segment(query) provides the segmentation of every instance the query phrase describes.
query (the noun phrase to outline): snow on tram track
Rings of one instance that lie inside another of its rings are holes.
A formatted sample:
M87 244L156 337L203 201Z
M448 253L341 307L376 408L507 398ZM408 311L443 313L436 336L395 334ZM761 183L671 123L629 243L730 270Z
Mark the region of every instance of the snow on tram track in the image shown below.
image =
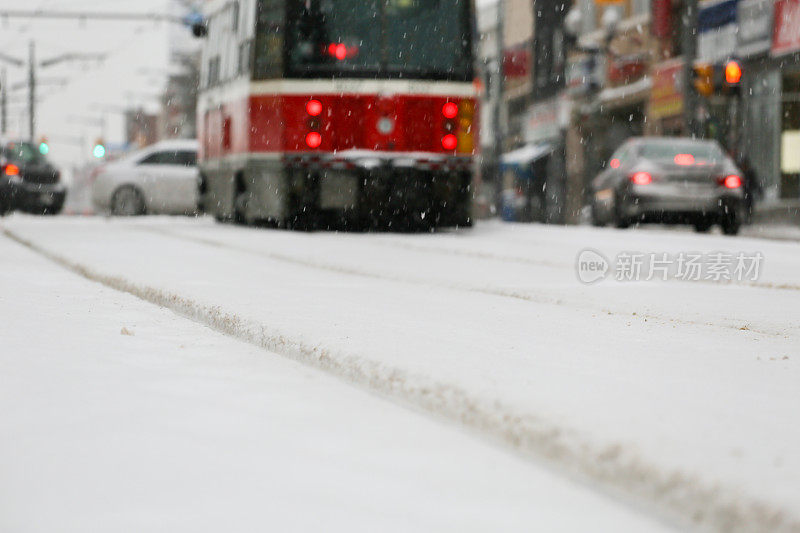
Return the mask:
M530 290L471 285L462 283L432 282L430 278L388 274L299 257L273 251L257 250L206 237L200 237L166 229L162 226L133 226L135 229L167 237L224 249L281 262L334 273L396 283L403 283L433 288L464 292L517 300L531 303L567 307L600 316L604 315L638 320L644 322L654 321L666 326L686 325L748 332L773 337L784 338L788 335L787 331L776 331L752 326L741 322L719 323L708 321L696 321L660 314L644 312L623 312L603 307L595 307L535 293ZM421 245L418 250L414 245L405 248L416 251L438 252ZM488 258L481 255L468 255L462 255L477 258ZM499 257L492 257L493 260L506 260ZM573 268L571 265L561 268Z
M636 449L618 444L598 446L575 430L559 426L534 413L521 411L494 399L486 398L455 385L434 380L364 356L331 349L288 336L266 324L244 318L219 306L204 304L184 295L133 281L125 276L107 274L48 249L12 230L3 228L4 235L77 275L167 309L196 322L269 351L322 370L380 395L446 420L458 422L478 433L503 444L532 459L545 461L567 475L602 488L611 495L675 523L722 531L775 531L800 532L800 517L784 508L744 494L736 488L709 484L688 473L676 469L663 468L641 457Z

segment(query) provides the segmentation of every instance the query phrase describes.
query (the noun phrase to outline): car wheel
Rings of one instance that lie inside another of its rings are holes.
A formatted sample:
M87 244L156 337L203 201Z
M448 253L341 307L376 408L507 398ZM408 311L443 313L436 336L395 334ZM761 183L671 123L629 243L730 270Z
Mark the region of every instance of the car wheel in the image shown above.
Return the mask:
M694 223L694 228L697 233L708 233L713 225L711 221L705 219Z
M614 226L619 229L626 229L630 227L631 223L630 219L626 217L615 207L614 218Z
M239 192L234 199L233 214L233 222L238 225L247 225L247 219L246 214L248 196L246 192Z
M604 227L606 224L604 220L600 219L599 215L599 211L596 203L594 201L591 206L591 224L596 227Z
M738 234L741 228L742 220L741 212L738 210L731 210L723 215L721 226L724 235L734 236Z
M111 214L117 216L139 216L146 214L146 206L144 198L138 189L132 186L123 186L114 193L111 203Z

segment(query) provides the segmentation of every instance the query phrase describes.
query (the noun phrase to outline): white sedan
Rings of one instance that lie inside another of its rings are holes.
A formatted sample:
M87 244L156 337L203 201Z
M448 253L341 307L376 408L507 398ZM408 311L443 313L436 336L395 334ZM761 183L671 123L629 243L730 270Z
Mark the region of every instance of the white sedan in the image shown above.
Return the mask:
M92 189L92 201L98 209L119 216L131 216L147 214L189 214L197 211L199 192L198 188L199 172L197 166L197 140L169 140L160 142L97 169Z

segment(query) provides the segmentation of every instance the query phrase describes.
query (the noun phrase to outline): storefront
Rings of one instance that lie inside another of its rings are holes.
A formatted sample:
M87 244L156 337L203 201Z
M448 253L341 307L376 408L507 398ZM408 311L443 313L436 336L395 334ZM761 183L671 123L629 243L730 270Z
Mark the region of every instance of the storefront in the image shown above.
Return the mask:
M565 177L564 162L563 132L567 125L569 110L569 101L564 94L532 104L523 116L523 137L525 144L520 148L503 155L501 161L503 176L503 206L502 215L504 219L525 222L547 222L558 223L563 222L564 188Z
M740 126L741 136L738 155L749 160L758 177L765 200L776 200L780 193L780 133L782 81L779 66L775 64L770 55L773 39L774 17L773 0L740 0L737 13L739 28L736 54L743 61L744 69Z
M780 175L779 188L781 198L800 199L800 126L800 58L797 54L800 50L800 0L777 0L774 7L775 13L775 24L772 48L773 59L778 60L781 77L780 163Z
M800 96L800 0L741 0L738 12L740 29L736 53L744 60L744 84L742 95L741 130L742 134L741 155L750 159L761 183L765 200L800 199Z

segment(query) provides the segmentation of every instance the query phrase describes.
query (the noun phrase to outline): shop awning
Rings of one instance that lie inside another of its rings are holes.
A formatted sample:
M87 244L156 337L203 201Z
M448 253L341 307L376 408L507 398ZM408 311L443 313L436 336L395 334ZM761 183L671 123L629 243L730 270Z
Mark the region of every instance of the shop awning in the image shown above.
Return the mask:
M520 148L504 154L501 157L501 164L508 166L522 166L527 165L539 159L548 155L553 151L553 147L551 143L537 143L526 145Z
M651 77L645 77L632 83L617 87L607 88L603 90L599 93L598 100L604 105L611 107L616 107L630 104L636 102L645 102L650 98L653 83Z

